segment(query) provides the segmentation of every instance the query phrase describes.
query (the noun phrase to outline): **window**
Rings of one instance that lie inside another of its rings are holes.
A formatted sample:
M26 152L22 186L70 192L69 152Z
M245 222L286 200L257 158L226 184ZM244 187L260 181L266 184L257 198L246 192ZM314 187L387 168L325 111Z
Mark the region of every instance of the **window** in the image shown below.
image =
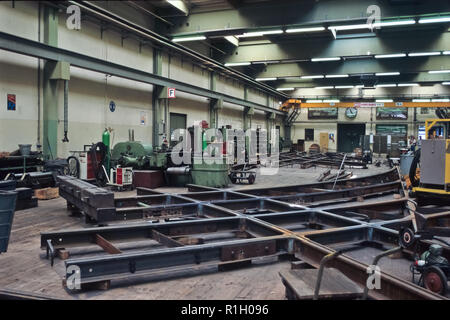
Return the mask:
M314 129L305 129L305 141L314 141Z

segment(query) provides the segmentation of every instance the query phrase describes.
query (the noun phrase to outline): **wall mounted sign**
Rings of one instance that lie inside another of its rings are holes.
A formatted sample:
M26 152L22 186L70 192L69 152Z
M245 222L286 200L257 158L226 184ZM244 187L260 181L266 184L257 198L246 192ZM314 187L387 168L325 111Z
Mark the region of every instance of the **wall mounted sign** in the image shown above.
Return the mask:
M16 95L14 94L7 94L7 110L14 111L16 110Z
M338 117L338 108L308 108L308 119L337 119Z
M173 98L177 97L175 95L176 89L174 88L168 88L167 95L168 98Z
M377 110L376 119L379 120L407 120L408 115L407 108L403 107L394 108L384 107L378 107Z
M110 111L113 112L115 111L116 107L116 105L114 101L110 101L109 106Z
M145 126L147 123L147 112L143 111L141 111L140 114L140 124L141 126Z

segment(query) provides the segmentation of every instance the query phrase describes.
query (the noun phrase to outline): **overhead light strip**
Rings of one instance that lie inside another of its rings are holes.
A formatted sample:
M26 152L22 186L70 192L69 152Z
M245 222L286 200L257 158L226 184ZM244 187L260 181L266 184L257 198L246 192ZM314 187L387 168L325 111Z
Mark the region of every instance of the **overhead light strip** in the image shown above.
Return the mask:
M246 66L252 64L249 62L237 62L233 63L225 63L225 66Z
M415 53L409 53L408 56L411 57L428 56L436 56L441 54L441 52L419 52Z
M288 29L287 28L286 33L297 33L314 32L323 31L327 29L324 27L308 27L306 28L294 28Z
M390 58L400 58L408 56L404 53L399 53L397 54L385 54L375 55L376 60L377 59Z
M441 23L450 22L450 16L445 16L447 17L440 17L426 18L422 18L419 20L419 24L437 23Z
M312 58L311 61L313 62L317 62L334 61L340 61L341 59L341 57L327 57L325 58Z
M204 36L194 36L190 37L185 37L173 38L172 41L175 42L182 42L195 41L206 40L206 37Z
M400 72L387 72L383 73L375 73L376 76L395 76L400 75Z

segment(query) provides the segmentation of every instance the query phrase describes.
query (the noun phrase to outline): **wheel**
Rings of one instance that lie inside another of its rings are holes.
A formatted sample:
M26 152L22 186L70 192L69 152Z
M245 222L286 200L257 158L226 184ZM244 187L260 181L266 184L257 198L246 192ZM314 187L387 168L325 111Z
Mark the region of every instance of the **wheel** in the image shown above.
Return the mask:
M399 231L399 245L403 248L408 248L412 246L414 244L415 240L415 236L414 231L409 228L404 228Z
M234 184L236 184L237 180L235 176L231 176L233 177L230 177L231 182Z
M445 295L448 289L447 278L443 271L439 267L435 266L431 266L424 271L423 278L423 286L427 289L438 294Z
M254 183L256 178L255 175L251 174L248 178L248 182L249 184L253 184Z

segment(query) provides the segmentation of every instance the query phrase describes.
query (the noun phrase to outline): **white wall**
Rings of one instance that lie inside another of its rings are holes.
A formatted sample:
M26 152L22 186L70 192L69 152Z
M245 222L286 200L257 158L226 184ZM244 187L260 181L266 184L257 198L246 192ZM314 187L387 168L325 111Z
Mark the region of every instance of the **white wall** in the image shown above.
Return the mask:
M135 129L135 139L148 143L152 142L152 85L105 75L71 66L71 79L69 83L69 142L63 144L63 86L61 81L58 86L58 157L67 157L71 150L81 150L83 145L100 141L103 130L107 127L113 128L113 143L128 140L128 129ZM32 143L34 151L36 148L38 127L38 100L37 59L0 50L0 151L14 151L19 143ZM110 29L104 30L102 35L100 26L83 18L80 31L66 29L66 14L62 11L59 15L58 46L62 48L148 72L153 72L153 49L147 45L140 47L138 41L132 38L121 39L120 33ZM0 2L0 31L38 41L38 3L30 1L14 1L15 9L9 2ZM205 88L209 88L210 84L209 72L177 56L170 56L163 52L162 75L177 80ZM186 113L188 126L199 120L209 120L209 99L180 92L177 92L177 98L169 100L169 112ZM233 128L242 128L243 116L241 107L224 102L224 108L219 111L219 126L231 124ZM239 98L244 98L244 85L238 81L219 75L216 90ZM17 95L17 111L6 111L6 96L9 92ZM266 105L266 96L256 90L249 90L248 100ZM259 124L265 129L265 114L259 114L254 117L253 126ZM109 112L109 104L112 99L116 105L116 112ZM143 112L146 117L146 125L140 125L140 117ZM148 27L142 17L135 16L139 23ZM41 19L41 41L43 41L43 32L44 26ZM271 99L271 105L278 107L276 99ZM41 106L43 105L41 82Z

